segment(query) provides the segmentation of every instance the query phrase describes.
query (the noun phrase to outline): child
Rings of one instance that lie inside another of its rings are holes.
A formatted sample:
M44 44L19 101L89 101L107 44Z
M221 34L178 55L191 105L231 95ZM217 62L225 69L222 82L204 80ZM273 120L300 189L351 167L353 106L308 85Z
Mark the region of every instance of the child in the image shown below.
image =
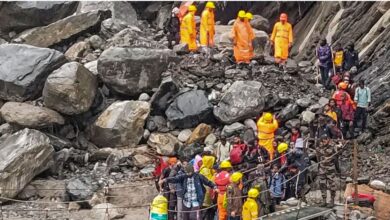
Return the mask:
M281 173L279 173L279 166L275 164L272 167L272 172L268 182L272 200L271 212L275 212L275 205L279 205L281 201L285 198L286 189L285 176Z

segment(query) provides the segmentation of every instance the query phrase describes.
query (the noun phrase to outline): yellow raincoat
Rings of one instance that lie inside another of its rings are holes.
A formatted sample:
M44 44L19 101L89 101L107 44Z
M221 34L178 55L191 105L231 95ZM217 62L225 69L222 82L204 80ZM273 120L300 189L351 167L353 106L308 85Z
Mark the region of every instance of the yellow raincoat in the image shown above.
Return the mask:
M259 146L264 146L265 148L268 152L271 160L273 159L274 155L273 141L274 139L274 133L278 128L278 124L277 120L273 119L271 122L267 122L262 116L258 121L257 123L258 133L258 142Z
M233 26L233 28L231 32L231 38L233 39L234 49L234 55L237 63L250 63L250 61L253 57L253 50L252 41L253 41L255 37L254 32L250 25L249 26L247 21L242 21L238 18L237 18Z
M201 17L200 30L200 44L203 46L214 46L215 25L214 12L206 8L202 13Z
M181 43L186 44L187 44L190 51L195 51L197 50L196 37L196 29L195 16L195 12L188 12L184 17L181 23L180 28L180 37Z
M243 206L242 213L242 220L256 220L258 217L258 205L255 199L251 198L248 198L244 204Z
M277 22L274 26L273 31L271 37L271 41L274 42L274 57L278 59L287 60L289 51L289 44L293 42L293 36L292 27L290 23L286 22L284 24L281 22Z
M201 167L199 173L205 177L209 180L213 182L214 182L214 176L215 172L214 172L213 168L212 168L215 162L215 157L211 156L203 156L202 161L203 162ZM204 200L203 205L207 207L212 205L212 200L210 194L211 189L206 186L206 192Z

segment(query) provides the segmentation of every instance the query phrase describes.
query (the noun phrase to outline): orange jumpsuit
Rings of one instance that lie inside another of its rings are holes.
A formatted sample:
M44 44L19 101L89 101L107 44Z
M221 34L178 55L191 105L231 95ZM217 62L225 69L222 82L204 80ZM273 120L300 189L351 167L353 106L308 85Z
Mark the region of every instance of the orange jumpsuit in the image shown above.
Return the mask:
M231 32L231 38L233 38L234 46L234 55L237 63L250 63L250 61L253 57L253 51L252 40L253 42L255 36L254 33L253 29L248 24L248 22L242 21L238 18L237 18L233 26L233 28Z
M201 46L214 46L215 25L214 12L206 8L202 13L201 17L200 30L200 42Z
M274 42L274 57L278 60L287 60L289 51L289 46L293 41L293 36L292 27L290 23L286 22L284 24L281 22L277 22L274 26L273 31L271 37L271 41Z
M195 15L194 17L195 12L188 12L184 17L181 23L180 28L180 37L181 43L186 44L187 44L190 51L195 51L197 50L196 37L196 30Z
M270 160L272 160L274 156L274 146L273 148L274 133L278 128L278 124L277 120L274 119L270 122L266 122L262 117L258 120L257 124L258 130L258 142L259 146L264 146L264 148L268 151L270 158Z

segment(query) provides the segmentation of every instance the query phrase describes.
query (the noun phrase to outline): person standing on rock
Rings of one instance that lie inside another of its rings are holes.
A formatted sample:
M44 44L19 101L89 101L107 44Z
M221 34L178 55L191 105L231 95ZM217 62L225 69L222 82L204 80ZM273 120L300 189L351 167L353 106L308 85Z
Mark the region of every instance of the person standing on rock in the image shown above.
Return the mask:
M353 42L349 42L345 49L344 53L343 70L347 71L351 71L351 74L356 74L357 72L358 67L359 63L359 57L358 53L354 48L354 44Z
M179 8L175 7L176 8L173 8L171 16L167 21L164 26L164 33L167 34L168 42L168 46L171 50L173 48L172 41L175 41L175 44L178 44L180 41L180 21L178 17L179 12L180 12Z
M267 112L268 113L264 113L262 117L261 116L257 123L258 133L258 140L259 146L264 146L267 151L268 151L270 159L271 161L274 157L274 149L273 145L274 137L274 133L278 128L278 123L276 119L272 114Z
M332 70L332 64L333 66L332 58L332 54L331 49L327 42L325 38L322 38L320 41L319 46L316 51L316 55L318 59L319 63L319 67L321 75L321 81L323 86L327 89L329 89L330 77Z
M212 2L207 2L204 10L201 15L200 32L200 42L201 46L206 47L213 47L214 45L215 25L215 21L214 14L215 4Z
M343 70L344 52L342 48L340 43L337 43L334 49L333 60L336 72L335 74L338 73L342 73L343 71Z
M191 4L188 8L188 12L184 17L181 23L180 28L180 37L181 43L186 44L188 45L188 49L193 52L197 50L196 35L196 29L195 14L197 10L196 6Z
M357 104L357 107L354 120L354 126L357 127L357 124L360 119L362 119L362 131L363 133L366 128L367 118L367 112L371 102L371 93L370 89L366 86L365 85L364 80L360 80L359 82L359 86L360 87L356 88L354 100Z
M253 57L253 52L251 52L251 51L253 47L254 33L252 28L247 24L246 19L246 15L245 11L241 10L238 14L238 17L234 23L231 33L231 38L233 42L234 48L234 56L237 64L245 63L248 65Z
M287 58L288 60L289 53L289 49L291 48L293 41L293 33L292 26L288 21L287 23L288 18L286 13L282 13L280 16L280 21L275 24L273 28L273 31L271 37L271 43L274 47L274 55L276 64L280 64L285 65Z

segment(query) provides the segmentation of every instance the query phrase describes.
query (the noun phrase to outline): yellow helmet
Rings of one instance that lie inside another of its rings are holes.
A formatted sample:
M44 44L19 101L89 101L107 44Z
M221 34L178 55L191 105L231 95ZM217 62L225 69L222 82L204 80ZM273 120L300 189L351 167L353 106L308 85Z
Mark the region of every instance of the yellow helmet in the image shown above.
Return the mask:
M288 147L288 144L286 143L280 143L277 148L277 150L279 153L283 153L283 152L287 151Z
M271 113L267 112L268 113L264 113L264 120L268 122L272 121L273 117Z
M235 172L231 175L230 179L232 181L230 182L237 183L242 179L243 175L241 172Z
M257 198L259 194L259 191L257 189L253 188L251 188L248 192L248 197L253 198Z
M225 169L232 168L232 167L231 163L227 160L223 160L225 161L222 161L219 167L221 169Z
M253 19L253 14L249 12L247 12L245 16L246 18L250 20Z
M205 7L208 8L210 8L215 9L215 5L214 2L207 2Z
M238 17L241 18L245 18L246 13L245 12L244 10L240 10L238 13Z
M188 8L189 13L190 12L197 11L197 9L195 5L190 5Z

